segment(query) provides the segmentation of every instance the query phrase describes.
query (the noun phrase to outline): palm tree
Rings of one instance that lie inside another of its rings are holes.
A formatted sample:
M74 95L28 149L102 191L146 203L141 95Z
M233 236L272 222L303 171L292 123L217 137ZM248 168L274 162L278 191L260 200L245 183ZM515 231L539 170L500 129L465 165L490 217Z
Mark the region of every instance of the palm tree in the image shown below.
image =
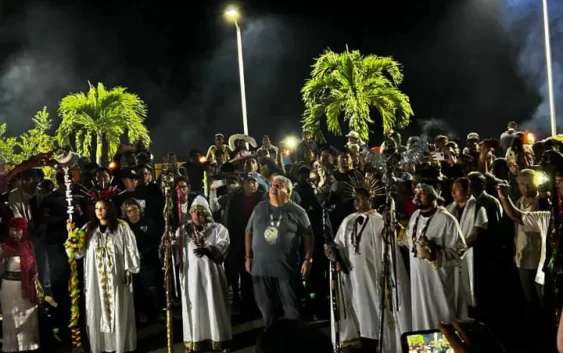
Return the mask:
M325 141L321 128L321 123L325 118L328 131L338 136L342 135L341 121L347 122L349 129L358 132L362 140L367 141L370 133L369 124L374 123L373 117L376 111L381 119L384 132L388 132L393 129L401 129L407 126L413 113L408 96L401 92L398 87L403 79L400 64L391 57L382 57L374 55L363 56L359 51L347 51L340 54L327 49L314 63L310 79L307 80L301 91L305 109L302 120L303 128L311 131L315 139L319 141Z
M95 87L89 82L89 90L87 94L83 93L70 94L61 100L58 111L62 120L57 131L57 138L60 146L74 145L77 153L85 157L90 158L92 139L96 138L96 162L101 165L103 158L102 154L104 141L107 149L107 156L106 161L113 157L121 142L121 136L127 132L128 143L142 141L147 147L151 142L148 130L144 124L147 114L147 108L144 102L135 94L127 92L125 88L117 86L108 91L101 82Z

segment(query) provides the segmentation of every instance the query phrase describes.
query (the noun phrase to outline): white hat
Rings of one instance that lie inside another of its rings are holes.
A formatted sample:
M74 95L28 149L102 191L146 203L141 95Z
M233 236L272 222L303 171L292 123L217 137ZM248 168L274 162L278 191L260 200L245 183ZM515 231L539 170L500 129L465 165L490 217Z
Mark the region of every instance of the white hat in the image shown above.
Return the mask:
M359 133L355 131L350 131L346 136L347 138L351 138L360 139Z
M209 205L208 201L203 197L201 196L197 196L192 203L191 207L190 208L190 212L199 211L204 213L206 217L207 218L211 218L212 220L212 212Z

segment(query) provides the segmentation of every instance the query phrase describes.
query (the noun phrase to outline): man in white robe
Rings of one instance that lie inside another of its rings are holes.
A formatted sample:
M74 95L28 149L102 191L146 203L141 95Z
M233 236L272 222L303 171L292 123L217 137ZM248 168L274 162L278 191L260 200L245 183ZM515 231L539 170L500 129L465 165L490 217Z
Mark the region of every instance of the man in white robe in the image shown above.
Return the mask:
M469 185L469 179L465 178L457 178L452 185L452 195L454 202L448 205L447 209L459 222L467 247L464 258L462 260L462 274L461 278L463 291L465 295L465 301L468 306L472 308L477 308L477 302L475 292L475 279L473 245L480 236L484 234L488 223L487 216L485 208L478 205L476 199L470 194Z
M197 196L190 207L191 221L182 228L183 243L182 256L183 267L180 272L180 279L184 343L186 352L203 351L228 351L232 338L232 331L231 320L228 303L228 286L223 265L230 243L228 231L223 225L214 222L208 202L203 197Z
M417 331L435 329L441 321L448 323L459 317L465 317L465 305L460 283L461 259L466 248L465 241L458 222L446 209L437 205L437 199L439 195L434 186L435 180L426 180L417 185L414 201L418 208L411 217L409 222L404 240L410 249L410 270L412 313L412 329Z
M397 246L391 247L389 255L391 271L389 280L390 286L387 294L382 294L381 282L383 273L383 261L385 250L383 234L384 230L384 218L371 208L371 202L370 191L363 188L356 188L354 199L354 205L356 212L346 217L342 223L335 237L335 243L340 255L341 260L349 271L347 275L341 270L338 275L340 294L340 303L338 307L340 311L340 339L343 347L349 346L361 340L365 351L377 351L377 342L379 338L380 322L380 307L382 295L386 295L385 322L383 329L383 352L394 353L401 350L401 334L410 330L410 304L408 275Z

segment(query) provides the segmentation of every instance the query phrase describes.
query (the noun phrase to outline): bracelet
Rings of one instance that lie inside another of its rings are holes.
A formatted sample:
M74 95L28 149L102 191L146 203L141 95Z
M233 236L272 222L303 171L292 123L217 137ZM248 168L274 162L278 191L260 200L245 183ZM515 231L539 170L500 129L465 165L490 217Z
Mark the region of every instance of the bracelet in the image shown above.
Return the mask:
M245 256L245 259L248 260L253 260L252 257Z

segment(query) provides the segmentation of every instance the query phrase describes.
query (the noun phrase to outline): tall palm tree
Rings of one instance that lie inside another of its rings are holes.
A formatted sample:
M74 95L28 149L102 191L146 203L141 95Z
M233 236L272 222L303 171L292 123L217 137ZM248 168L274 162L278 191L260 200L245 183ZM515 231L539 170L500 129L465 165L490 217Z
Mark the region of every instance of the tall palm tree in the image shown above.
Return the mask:
M125 88L119 86L107 90L101 82L96 87L89 83L89 90L87 94L81 92L68 95L61 100L58 111L62 120L57 131L57 137L60 146L73 145L78 153L85 157L90 157L92 140L96 138L96 162L101 165L103 160L103 146L105 141L107 152L107 156L104 162L109 160L116 152L121 142L121 137L126 133L128 142L133 143L141 141L147 146L151 142L148 129L144 124L147 114L147 108L144 102L135 94L127 92Z
M408 96L400 91L398 87L403 79L400 64L391 57L382 57L374 55L363 56L359 51L347 51L340 54L327 49L314 63L311 76L306 82L301 91L305 109L302 120L303 128L311 131L315 139L322 141L326 140L321 130L321 123L325 118L328 131L338 136L342 135L341 121L347 122L349 129L358 132L362 140L368 141L370 130L369 125L374 123L373 118L378 115L381 119L384 133L394 129L400 129L407 126L413 113Z

